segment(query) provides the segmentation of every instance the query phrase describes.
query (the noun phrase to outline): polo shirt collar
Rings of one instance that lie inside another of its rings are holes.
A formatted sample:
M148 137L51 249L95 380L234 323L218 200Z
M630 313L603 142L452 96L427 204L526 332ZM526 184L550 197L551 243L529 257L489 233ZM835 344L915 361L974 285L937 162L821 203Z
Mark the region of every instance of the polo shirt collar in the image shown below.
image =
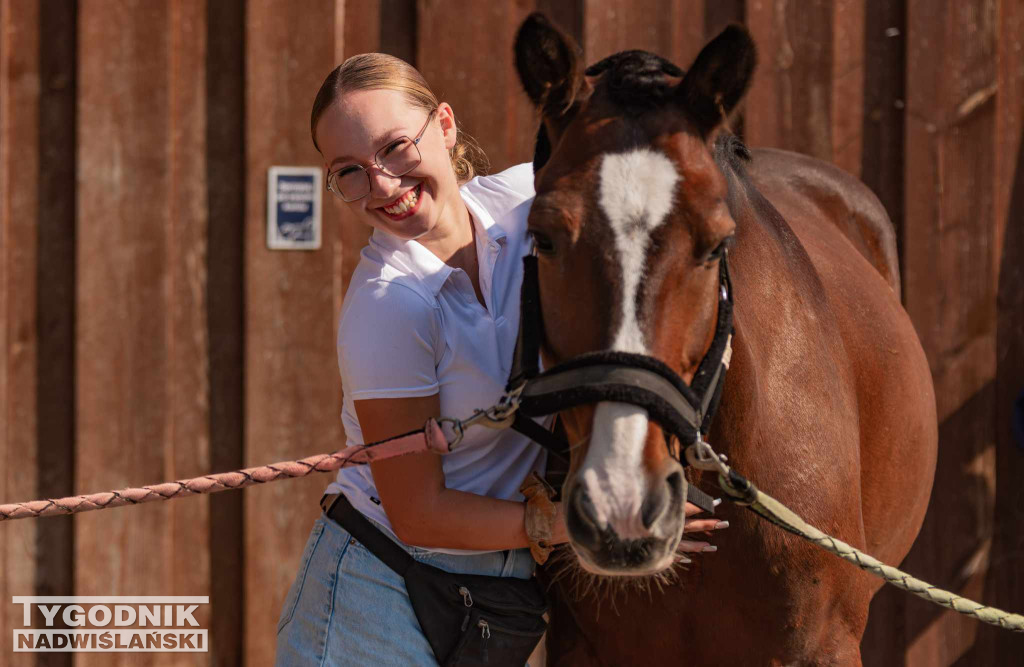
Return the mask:
M427 288L432 295L436 296L454 269L445 263L416 240L403 240L379 229L374 229L370 242L379 252L385 264L417 279Z

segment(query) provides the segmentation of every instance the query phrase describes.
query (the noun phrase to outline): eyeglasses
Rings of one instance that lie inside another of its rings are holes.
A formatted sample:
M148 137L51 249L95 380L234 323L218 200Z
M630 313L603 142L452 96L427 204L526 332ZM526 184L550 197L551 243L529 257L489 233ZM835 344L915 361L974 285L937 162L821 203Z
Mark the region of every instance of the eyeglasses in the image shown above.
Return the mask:
M418 146L430 122L437 110L433 109L428 115L425 123L414 139L404 136L397 139L378 150L374 157L374 162L381 171L393 177L403 176L420 164L422 158ZM326 189L346 202L356 201L369 194L371 188L370 177L367 171L360 165L348 165L328 174L326 180Z

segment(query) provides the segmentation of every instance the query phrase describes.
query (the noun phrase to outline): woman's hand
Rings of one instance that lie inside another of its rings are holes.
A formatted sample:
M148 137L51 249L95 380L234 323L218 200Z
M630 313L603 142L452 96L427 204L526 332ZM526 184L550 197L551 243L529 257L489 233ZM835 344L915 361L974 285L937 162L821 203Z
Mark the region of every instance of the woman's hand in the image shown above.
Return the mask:
M685 506L685 517L684 534L702 532L709 536L712 531L725 529L729 527L729 522L713 518L690 518L704 511L688 501ZM679 543L678 551L689 553L704 553L717 551L717 547L705 541L696 541L684 539ZM715 506L719 504L720 500L716 499Z

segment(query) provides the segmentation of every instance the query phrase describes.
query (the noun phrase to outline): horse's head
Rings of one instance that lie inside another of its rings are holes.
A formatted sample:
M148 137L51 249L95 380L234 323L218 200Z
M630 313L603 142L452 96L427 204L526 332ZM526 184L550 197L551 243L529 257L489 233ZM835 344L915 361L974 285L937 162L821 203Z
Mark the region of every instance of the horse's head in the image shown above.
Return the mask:
M713 338L718 305L719 281L718 262L736 227L726 203L727 183L712 155L714 137L747 89L757 59L754 44L744 29L730 26L703 49L687 73L653 54L634 50L609 57L584 72L578 67L576 45L539 15L531 15L520 29L515 43L516 66L526 92L543 117L535 158L537 195L528 220L537 247L545 338L542 352L547 366L587 352L609 349L655 356L689 382ZM604 402L563 412L573 450L570 474L563 489L570 540L584 568L602 574L640 576L670 567L682 535L687 482L662 433L643 409L626 403Z

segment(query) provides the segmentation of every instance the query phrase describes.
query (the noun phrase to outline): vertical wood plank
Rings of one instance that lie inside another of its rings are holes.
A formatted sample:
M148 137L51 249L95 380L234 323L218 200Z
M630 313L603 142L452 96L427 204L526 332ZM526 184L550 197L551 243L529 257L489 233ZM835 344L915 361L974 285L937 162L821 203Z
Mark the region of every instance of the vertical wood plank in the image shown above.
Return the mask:
M383 21L384 3L380 0L343 0L344 18L341 28L344 37L335 43L335 65L340 65L346 58L363 53L384 52L401 58L415 65L415 20L410 31L402 31L409 42L402 43L396 38L391 38L390 49L382 45L382 33L387 31L390 21ZM347 291L352 272L358 263L361 249L365 246L372 230L350 213L347 205L332 194L325 193L325 216L330 216L339 228L340 260L340 281L336 291L334 312L336 316L340 313L342 299ZM322 80L327 74L325 70ZM412 9L415 13L415 4Z
M164 134L167 128L167 12L162 2L131 8L89 1L82 3L79 31L79 118L82 129L78 145L78 302L77 315L78 435L76 488L82 491L116 488L164 478L164 449L166 352L164 276L166 271L165 225L167 206L164 170L169 158ZM152 548L170 547L164 529L170 518L171 505L157 504L76 517L76 592L85 595L135 594L169 588L167 557L152 554ZM99 662L85 653L82 662Z
M905 247L905 305L917 328L935 378L940 421L951 414L995 375L994 197L995 142L995 0L937 4L918 0L908 2L907 148Z
M585 0L536 0L536 10L546 15L549 20L570 36L582 47L584 30L583 19L585 12Z
M592 64L611 54L627 49L642 49L658 54L685 69L693 60L706 40L705 30L706 24L704 0L584 0L583 47L587 64Z
M1004 2L999 4L998 79L996 130L996 255L998 259L996 372L995 395L996 480L995 531L985 601L1000 608L1019 610L1024 607L1024 517L1024 491L1020 482L1024 477L1024 444L1014 436L1015 403L1024 392L1024 224L1024 106L1024 6L1018 2ZM980 664L1010 664L1020 656L1021 640L1009 633L994 630L981 632Z
M75 187L76 106L77 6L72 0L49 3L39 17L39 56L40 60L39 183L38 253L36 291L37 309L37 416L36 444L40 449L40 467L38 471L38 497L62 497L74 492L75 400L75 284L76 192ZM66 595L74 592L74 525L72 517L57 517L55 522L38 522L36 589L38 595ZM53 654L40 657L40 665L71 665L72 655Z
M403 59L415 66L417 62L417 26L418 12L416 0L373 0L366 9L359 8L358 14L370 10L374 3L379 2L380 10L377 18L379 41L379 46L375 49ZM350 10L347 14L358 21L357 16L352 16L355 12ZM345 34L347 40L350 34L346 26ZM347 4L351 7L353 3L349 0Z
M0 181L0 381L0 446L3 456L3 471L0 475L0 498L34 497L38 491L36 472L41 461L36 441L36 303L37 223L39 211L38 148L40 94L39 32L40 10L35 4L7 1L0 3ZM36 524L24 521L25 525L6 526L0 539L0 595L4 596L0 612L0 626L6 629L23 628L21 609L10 604L10 595L35 595L38 549ZM32 654L17 654L17 665L40 664ZM12 635L8 629L3 640L5 644ZM5 655L10 655L10 645L2 648Z
M760 57L759 69L747 98L746 108L758 110L745 116L745 131L751 145L786 148L827 160L832 158L835 145L832 130L832 78L836 60L833 53L834 3L829 0L813 0L799 4L778 0L750 0L747 4L747 24L758 46Z
M341 400L334 343L334 225L323 225L323 248L315 251L269 251L265 244L267 169L272 165L322 165L309 137L309 115L313 99L326 74L335 66L336 2L294 3L283 0L255 0L246 5L246 166L245 303L246 350L245 355L245 457L248 465L296 458L337 449L343 444L339 416ZM317 502L329 480L328 474L248 489L245 501L246 599L257 602L245 606L245 663L272 664L275 646L275 628L286 592L296 573L299 556L319 509Z
M834 0L832 19L832 70L830 74L830 126L832 148L831 161L859 178L863 145L862 131L865 64L864 52L865 0Z
M210 470L208 356L205 312L207 208L205 178L205 1L117 5L101 2L83 2L80 20L78 179L78 409L77 488L92 491L197 475ZM196 498L76 517L76 591L82 594L204 594L209 583L208 498ZM76 661L82 664L110 664L110 656L84 654ZM153 654L150 664L175 664L174 654ZM209 627L209 608L196 614L202 625Z
M751 144L784 148L831 161L855 175L860 174L862 143L862 106L864 75L864 50L865 0L814 0L803 3L792 3L785 0L751 0L747 5L747 23L759 47L760 67L747 99L747 107L758 111L746 117L745 132Z
M861 177L880 199L894 224L901 266L903 254L904 120L905 92L906 0L870 0L866 3L864 36L865 64L862 133Z
M361 53L384 52L401 57L408 62L414 64L415 53L409 54L412 58L406 58L396 53L383 50L381 45L382 33L389 31L390 21L381 21L385 3L384 0L343 0L342 5L344 12L342 30L343 38L337 45L335 64L341 64L344 59ZM402 45L404 51L409 45ZM393 5L393 1L385 4Z
M995 494L994 401L996 307L994 222L996 37L996 3L990 0L963 2L927 2L907 0L907 32L905 202L903 237L905 303L929 360L935 381L940 424L939 467L929 512L915 547L905 562L907 569L963 593L983 597L991 554ZM975 622L906 603L906 661L907 665L977 664L973 646L980 630Z
M209 339L210 445L210 470L218 472L244 467L243 445L244 421L244 286L243 282L245 211L245 33L243 0L218 0L207 3L206 100L207 112L205 166L208 194L208 234L206 312ZM224 667L242 664L245 633L244 620L244 584L245 558L243 524L244 492L214 494L210 499L210 534L211 664Z
M420 0L418 7L417 65L439 99L452 105L458 122L463 130L477 139L490 160L492 173L531 159L536 126L532 109L523 94L511 63L514 33L531 8L510 0L482 3L463 0L446 3L444 12L431 0ZM495 58L472 57L481 53L495 53Z
M707 0L705 4L705 38L709 39L717 35L731 23L743 24L746 11L746 0Z
M206 175L207 131L206 38L207 0L176 0L168 4L169 61L168 66L169 100L166 132L169 153L165 173L168 217L164 219L167 261L164 291L166 302L166 413L164 417L165 475L167 479L191 478L211 471L210 430L210 374L207 308L209 207ZM171 541L170 588L181 595L211 592L210 496L170 503L169 524L163 528ZM211 605L201 608L202 627L209 628L212 616L220 611L218 601L211 598ZM154 663L178 664L169 654ZM197 662L208 663L213 654L206 654Z

